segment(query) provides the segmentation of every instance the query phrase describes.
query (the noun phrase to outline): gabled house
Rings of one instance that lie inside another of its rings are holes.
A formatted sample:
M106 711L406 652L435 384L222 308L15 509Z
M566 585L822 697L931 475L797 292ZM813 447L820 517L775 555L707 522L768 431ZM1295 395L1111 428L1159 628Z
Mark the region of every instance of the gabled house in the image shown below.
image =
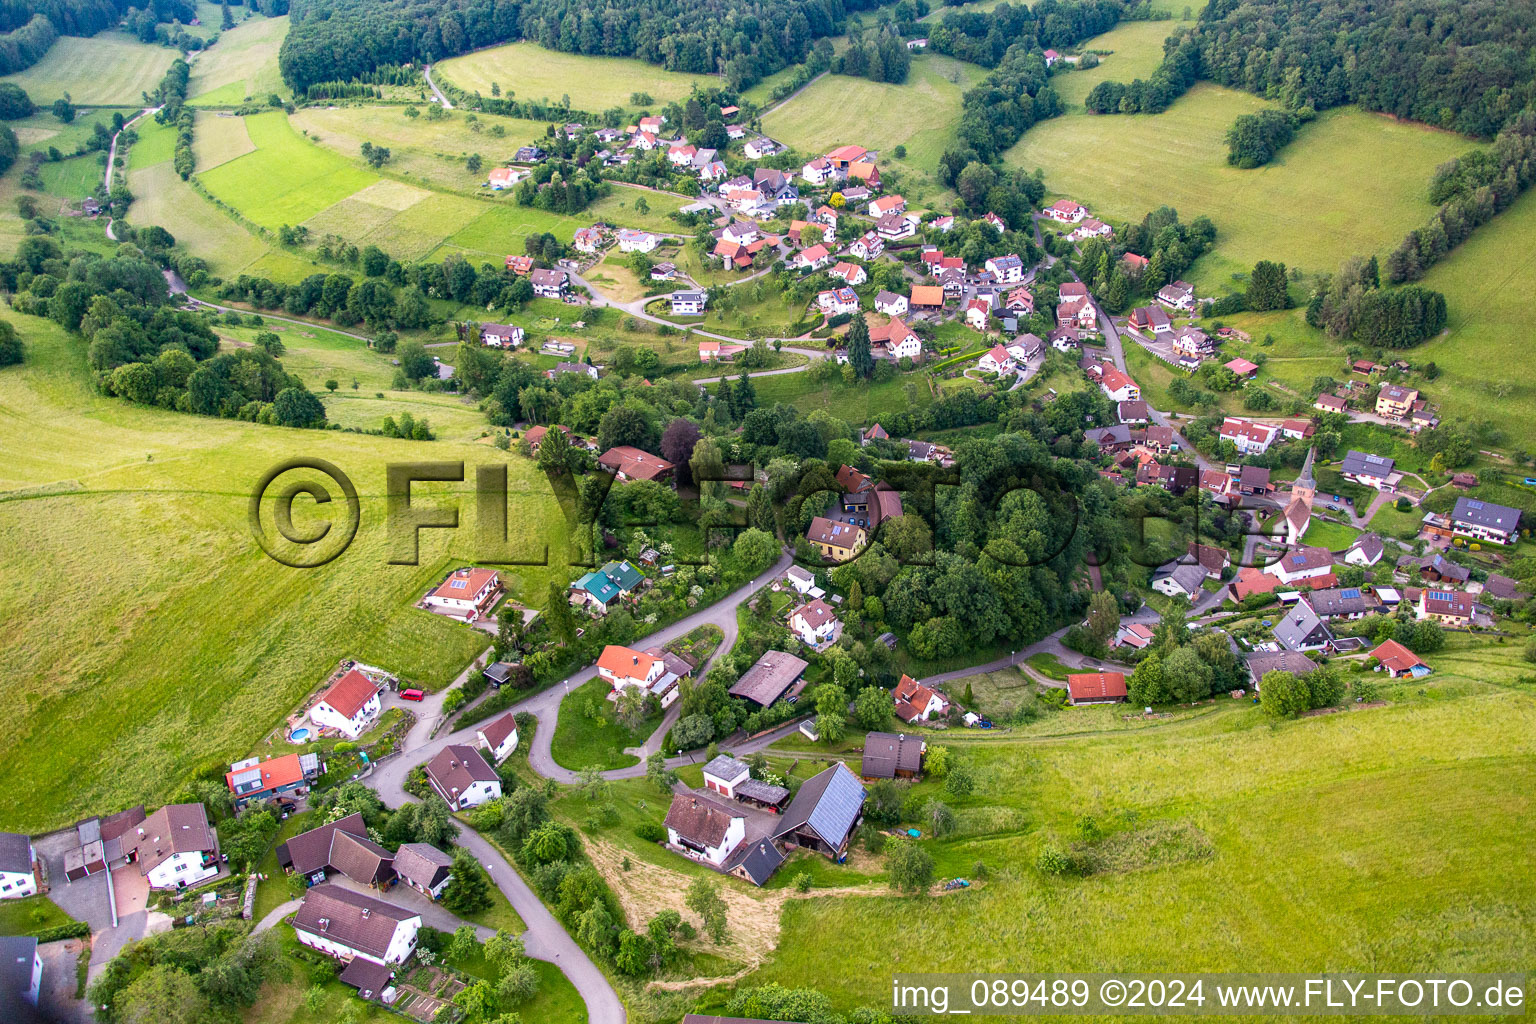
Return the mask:
M816 305L827 316L849 315L858 311L860 307L859 298L852 288L844 287L820 292L816 298Z
M860 776L867 781L882 779L915 779L921 777L926 744L920 737L880 732L871 732L866 735L861 762Z
M1193 308L1194 302L1194 289L1192 285L1182 281L1176 281L1164 286L1159 290L1156 297L1158 302L1178 310L1189 310Z
M782 698L803 678L804 673L809 666L805 660L787 652L768 650L729 688L729 695L750 701L760 707L766 708Z
M916 721L927 721L935 715L944 716L952 705L943 695L904 673L893 692L894 712L902 721L910 724Z
M1347 399L1335 394L1322 393L1318 395L1313 404L1314 408L1324 412L1333 413L1346 413L1348 408Z
M14 899L27 897L37 893L37 858L29 836L17 833L0 833L0 899Z
M313 781L321 773L318 755L311 753L301 754L294 752L264 760L253 758L234 763L225 776L236 810L253 801L269 799L298 789Z
M1319 578L1333 572L1333 556L1325 546L1305 546L1286 553L1273 563L1265 567L1265 572L1274 576L1287 585L1303 580Z
M184 889L215 875L219 872L220 856L216 833L208 821L205 809L201 803L166 805L123 834L121 840L122 851L129 860L135 862L151 888Z
M1372 533L1365 533L1358 536L1346 552L1343 560L1348 564L1366 567L1376 564L1384 554L1384 543L1379 535Z
M428 782L436 793L455 811L473 807L501 797L502 789L499 775L474 746L452 744L445 747L426 763L425 769Z
M1468 497L1459 497L1449 517L1454 534L1476 540L1504 544L1513 543L1519 536L1520 510Z
M1087 208L1071 200L1061 199L1042 211L1043 215L1061 223L1075 224L1081 222L1088 214Z
M889 241L897 241L910 237L915 233L916 225L913 219L896 213L891 213L883 216L876 222L876 231L882 240Z
M864 528L848 523L831 520L819 516L814 517L807 531L807 538L825 558L837 562L847 561L862 549L867 538Z
M1475 601L1468 595L1460 592L1425 588L1420 593L1416 611L1417 620L1433 620L1442 625L1464 629L1470 627L1476 608Z
M708 797L682 793L674 795L664 821L668 836L668 845L679 853L717 868L722 868L735 850L745 839L745 815Z
M1111 646L1117 647L1124 646L1134 649L1143 649L1150 645L1154 637L1154 632L1151 626L1144 623L1122 623Z
M524 328L513 325L494 323L481 323L480 328L480 340L482 345L486 346L512 349L522 344L525 336Z
M1396 481L1402 479L1400 474L1394 475L1395 459L1349 449L1339 466L1339 471L1347 480L1380 490L1391 490L1395 485Z
M804 271L814 271L832 262L832 256L825 245L819 243L798 253L792 261L792 265L797 269Z
M673 463L632 446L617 446L603 453L597 460L599 466L615 474L618 481L625 482L635 480L664 480L670 476L675 467Z
M911 291L909 306L914 310L942 309L945 296L944 289L939 286L913 285Z
M356 668L352 668L342 675L309 710L308 717L317 726L334 729L354 741L370 728L380 715L382 687Z
M647 253L653 251L660 243L660 237L650 232L622 228L617 231L618 242L620 250L624 252L636 252Z
M992 349L982 355L978 361L977 368L983 372L997 374L1010 373L1015 371L1014 361L1005 348L1000 345L995 345Z
M875 355L896 359L905 357L917 360L922 357L923 349L921 338L898 317L892 317L886 324L869 326L869 334L871 343L875 350Z
M1375 407L1376 414L1390 419L1399 420L1409 415L1419 397L1419 391L1399 384L1385 384L1379 389Z
M867 793L860 781L846 766L839 762L806 781L789 804L775 830L774 839L784 844L812 850L837 861L844 860L853 834L862 820L862 810Z
M698 316L704 313L707 303L707 292L695 290L682 290L671 293L669 297L670 313L675 316Z
M564 299L568 286L568 274L562 270L533 270L529 275L529 279L536 296L548 298Z
M1141 398L1140 388L1130 377L1111 363L1104 362L1099 377L1100 386L1111 401L1117 402L1137 400Z
M899 214L905 212L907 205L904 197L897 195L890 195L881 197L871 201L867 208L868 215L873 219L878 220L890 214Z
M867 274L862 266L849 262L838 262L831 272L832 276L840 278L849 286L857 286L867 282Z
M305 880L306 885L320 885L333 872L342 874L358 883L377 888L387 887L396 876L393 866L394 854L371 840L361 812L355 812L294 836L278 846L276 853L279 865L286 871Z
M880 256L884 251L884 242L877 232L870 230L851 243L848 249L848 254L856 258L867 261L872 261Z
M1287 672L1299 678L1306 676L1319 666L1304 654L1294 650L1282 650L1277 652L1264 652L1252 654L1247 657L1245 665L1255 692L1259 691L1263 677L1270 672L1275 671Z
M430 608L462 616L471 621L489 612L501 595L502 589L499 574L496 570L476 567L464 567L456 570L426 596L424 603Z
M1090 238L1106 238L1114 236L1112 226L1093 218L1086 218L1069 233L1068 237L1073 240L1082 240Z
M794 610L789 619L789 627L806 645L814 648L834 638L838 634L840 622L831 606L818 598Z
M1220 437L1232 443L1242 454L1263 454L1274 443L1279 433L1279 428L1271 424L1266 424L1235 417L1225 417L1220 430Z
M293 926L300 943L345 961L357 958L386 965L403 963L414 950L422 918L413 912L382 900L332 884L324 884L308 891L293 918Z
M492 721L479 727L476 733L477 740L486 750L490 756L491 763L500 763L515 750L518 742L518 732L514 715L510 712Z
M569 601L577 607L585 606L596 614L606 614L614 603L629 595L644 583L645 578L642 572L630 562L625 560L608 563L596 570L589 572L570 585Z
M598 675L609 683L614 692L627 688L638 688L647 690L665 674L666 667L663 659L643 651L639 651L618 645L606 645L597 662Z
M1416 655L1396 640L1388 639L1371 651L1368 656L1377 660L1384 671L1392 678L1420 678L1431 673L1431 668Z
M1151 579L1151 586L1157 592L1172 597L1181 597L1194 603L1202 593L1202 588L1206 578L1206 572L1201 565L1176 561L1167 563L1155 570Z
M761 159L779 152L782 148L778 143L766 137L759 136L748 141L743 148L743 153L748 159L755 160Z
M403 843L394 854L394 870L398 880L433 900L440 897L452 878L452 856L429 844L420 842Z
M1155 306L1135 307L1128 316L1128 325L1136 330L1156 334L1172 333L1172 322L1167 313Z
M1009 292L1004 303L1005 308L1021 315L1028 316L1033 314L1035 306L1034 296L1027 288L1019 287Z
M1003 256L993 257L985 261L985 269L995 275L999 284L1015 284L1023 281L1024 271L1024 263L1016 254L1008 254Z
M1273 628L1274 639L1289 651L1303 652L1328 649L1334 638L1332 632L1307 602L1298 600L1283 620Z
M978 298L970 300L966 305L965 312L965 319L968 326L978 331L985 331L990 317L991 305L987 300Z
M875 296L874 307L876 311L892 316L899 317L907 314L909 307L908 297L882 290Z
M1113 703L1125 701L1128 694L1124 672L1095 672L1093 673L1072 673L1067 676L1069 700L1074 705Z

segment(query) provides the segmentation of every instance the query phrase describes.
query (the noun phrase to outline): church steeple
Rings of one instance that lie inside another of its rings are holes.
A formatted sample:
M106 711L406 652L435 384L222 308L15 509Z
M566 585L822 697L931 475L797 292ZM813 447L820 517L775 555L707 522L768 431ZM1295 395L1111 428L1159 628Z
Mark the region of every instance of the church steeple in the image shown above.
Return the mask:
M1293 498L1302 498L1310 508L1314 500L1317 486L1313 473L1313 465L1315 449L1309 448L1300 472L1293 484L1291 491Z

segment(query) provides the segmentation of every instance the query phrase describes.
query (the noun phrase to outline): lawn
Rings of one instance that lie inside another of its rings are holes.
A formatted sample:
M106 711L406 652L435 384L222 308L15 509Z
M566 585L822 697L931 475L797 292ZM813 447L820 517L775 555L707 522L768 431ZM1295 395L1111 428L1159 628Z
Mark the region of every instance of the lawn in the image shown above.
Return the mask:
M841 1009L885 1003L891 952L880 938L899 917L926 971L1171 971L1300 970L1321 962L1336 970L1393 971L1439 960L1467 970L1516 969L1530 961L1536 943L1519 910L1536 896L1536 880L1509 866L1524 857L1536 783L1536 700L1528 693L1484 689L1455 699L1414 698L1408 704L1271 725L1253 706L1223 701L1221 713L1096 734L1080 710L1123 716L1124 709L1071 709L1049 720L1090 727L1072 738L1021 741L971 732L946 739L952 750L974 759L981 784L973 796L954 799L960 830L951 838L923 843L935 856L937 877L975 877L978 861L987 867L987 884L962 896L922 902L888 898L793 901L785 909L775 960L744 983L815 984ZM1114 837L1094 850L1115 855L1108 869L1082 878L1044 878L1033 867L1039 849L1074 842L1074 821L1086 813ZM818 936L838 935L840 955L831 971ZM1159 867L1142 859L1154 840L1172 855ZM1209 770L1220 764L1243 766L1241 771ZM918 790L938 793L938 783L924 782Z
M376 175L332 152L308 142L293 128L280 110L247 117L245 125L256 150L198 175L200 181L214 195L238 209L253 222L272 231L284 224L299 224L325 208L378 180Z
M152 115L141 119L132 129L138 139L127 150L125 165L130 172L173 159L178 132L173 125L157 122ZM119 157L124 155L120 144Z
M881 166L891 165L932 175L944 150L954 142L954 127L959 121L962 93L984 77L984 69L946 57L925 54L914 57L907 82L897 85L838 75L826 75L763 119L763 132L805 153L820 153L844 143L855 143L880 152ZM908 155L897 161L892 151L896 145L905 145Z
M0 817L12 830L37 831L139 801L155 802L173 794L192 770L245 755L344 656L356 657L433 688L447 685L487 643L484 634L410 607L433 579L474 555L473 511L459 531L423 530L419 565L390 565L383 519L383 462L417 459L466 461L466 484L415 486L419 502L467 506L478 462L509 463L512 523L541 522L555 552L564 552L564 519L532 465L480 444L410 442L336 432L304 432L133 407L96 394L81 345L49 322L6 312L27 344L27 363L0 375L0 407L28 411L0 421L0 508L0 575L7 580L0 616L8 625L0 666L16 700L12 723L0 742L10 784L0 796ZM290 456L324 457L350 475L362 496L362 524L349 551L321 569L286 569L260 552L251 536L245 512L251 487L272 464ZM502 573L513 592L539 606L550 580L569 580L566 566L520 566ZM110 524L111 543L102 544L103 524Z
M1304 542L1308 545L1325 547L1331 551L1342 551L1348 548L1359 534L1358 530L1344 524L1314 517L1305 534Z
M752 378L760 406L780 402L789 403L808 413L816 409L824 409L852 423L868 425L897 411L927 406L933 401L926 379L918 374L905 374L881 383L861 383L850 386L838 382L830 383L814 381L810 372Z
M1303 128L1272 164L1252 171L1228 167L1223 135L1236 117L1271 105L1254 95L1201 82L1160 115L1106 116L1072 113L1037 124L1005 156L1010 165L1045 169L1048 190L1087 203L1097 216L1114 221L1138 220L1160 205L1175 207L1185 221L1202 214L1214 220L1219 234L1215 252L1199 261L1191 278L1203 292L1233 287L1231 274L1248 271L1258 259L1276 259L1312 273L1333 271L1349 255L1389 252L1409 229L1421 225L1433 211L1425 195L1430 174L1439 163L1476 147L1474 143L1455 135L1348 108L1331 110Z
M644 109L659 109L671 101L685 99L696 85L702 88L719 84L712 76L673 73L637 59L586 56L549 50L528 41L483 49L436 64L432 76L439 85L449 84L490 97L493 83L499 83L502 97L556 103L565 97L573 109L595 113L617 106L634 111L642 107L631 102L631 93L647 92L653 99Z
M222 33L214 46L194 56L188 90L189 102L196 106L237 106L249 99L261 102L274 93L287 100L292 93L282 80L277 61L279 48L289 28L289 19L284 16L275 18L253 17Z
M196 171L203 172L254 151L255 145L246 127L246 119L225 113L216 113L208 111L197 111L195 115L193 146Z
M1083 101L1093 87L1103 81L1110 80L1128 83L1137 78L1148 79L1161 63L1163 55L1163 41L1179 27L1177 21L1128 21L1084 43L1085 49L1111 52L1100 56L1099 67L1080 71L1074 69L1052 74L1051 84L1061 97L1068 111L1075 114L1084 112Z
M1042 652L1030 656L1027 660L1029 667L1042 675L1055 680L1065 681L1071 670L1068 666L1064 665L1057 656L1049 652Z
M639 758L623 753L624 748L640 746L660 724L661 714L649 715L636 728L630 729L618 722L606 697L610 688L608 683L597 676L568 693L561 703L561 711L552 742L552 755L557 763L575 770L593 766L605 769L628 767L638 763ZM594 708L598 717L591 715Z
M138 104L144 92L153 92L178 54L172 48L140 42L125 32L107 31L92 37L61 35L40 62L23 71L4 76L0 81L13 82L26 90L35 103L45 107L68 92L74 103L96 106Z
M20 936L33 935L52 928L70 923L74 920L46 896L40 895L21 899L7 899L0 902L0 935Z

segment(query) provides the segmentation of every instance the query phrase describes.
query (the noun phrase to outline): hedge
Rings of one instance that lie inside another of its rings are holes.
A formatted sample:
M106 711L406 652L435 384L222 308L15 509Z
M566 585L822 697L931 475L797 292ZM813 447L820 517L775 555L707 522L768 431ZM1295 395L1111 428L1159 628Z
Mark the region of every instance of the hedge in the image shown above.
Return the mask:
M55 926L36 933L35 938L39 944L73 938L81 938L89 936L91 932L88 922L74 921L69 923Z

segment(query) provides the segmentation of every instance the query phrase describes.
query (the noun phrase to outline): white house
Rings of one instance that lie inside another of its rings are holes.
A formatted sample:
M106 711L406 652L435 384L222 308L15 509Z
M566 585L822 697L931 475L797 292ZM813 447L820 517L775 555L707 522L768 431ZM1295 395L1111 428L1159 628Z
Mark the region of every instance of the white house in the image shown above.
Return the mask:
M743 148L744 155L749 159L756 160L770 156L779 151L779 145L772 140L765 137L756 137L745 144Z
M408 958L414 950L422 918L413 912L377 898L327 882L309 889L293 919L293 926L300 943L345 961L360 958L379 964L398 965Z
M575 230L573 237L573 247L582 253L595 254L601 249L604 238L604 232L599 227L588 227Z
M968 326L979 331L985 331L991 311L990 303L984 299L972 299L966 304L965 319Z
M703 291L678 291L671 294L669 299L672 315L703 315L707 302L707 293Z
M30 936L0 936L0 1005L9 1008L8 1019L20 1021L34 1019L32 1013L20 1014L19 1002L35 1007L39 1004L42 972L42 961L37 951L37 938Z
M850 244L848 253L859 259L871 261L879 257L884 252L884 242L876 232L870 230Z
M836 264L831 272L832 276L840 278L850 286L857 286L867 282L867 274L863 267L857 264L844 261Z
M518 733L514 715L509 712L494 721L480 727L477 731L477 738L482 746L487 750L493 763L499 763L514 751L518 742Z
M1171 597L1182 597L1192 601L1196 600L1200 594L1207 575L1205 569L1199 564L1174 561L1159 568L1152 575L1151 586L1155 591Z
M1138 400L1142 397L1139 386L1126 374L1111 363L1103 363L1099 384L1111 401L1117 402Z
M1044 215L1059 222L1075 224L1080 222L1087 216L1088 210L1082 205L1070 200L1063 199L1058 201L1043 211Z
M832 256L825 245L819 243L799 252L793 260L793 264L797 269L814 271L831 262Z
M446 580L427 595L424 602L429 608L462 616L471 621L487 613L501 593L501 584L498 571L492 569L473 567L462 567L450 574Z
M1262 454L1274 443L1280 431L1278 426L1259 423L1240 418L1226 417L1223 422L1220 432L1220 437L1231 442L1242 454Z
M128 859L138 864L141 875L146 877L151 888L184 888L217 874L220 862L216 834L209 824L203 804L167 804L121 836L122 851Z
M434 900L440 897L452 878L452 858L446 853L427 843L414 842L402 844L395 853L393 868L398 880Z
M831 639L836 635L839 622L832 608L822 600L816 599L794 610L789 621L790 628L801 640L809 646L815 647Z
M1178 310L1188 310L1192 308L1194 303L1194 289L1192 285L1182 281L1176 281L1159 289L1156 297L1157 301Z
M1068 237L1074 240L1080 240L1097 237L1103 238L1113 236L1113 230L1108 224L1092 218L1087 218L1075 227Z
M1014 371L1014 362L1007 350L1002 345L997 345L981 356L977 365L978 369L988 373L1001 374Z
M524 329L518 326L498 323L483 323L480 327L480 338L482 345L487 346L505 348L515 348L523 343L525 335Z
M717 867L722 867L734 851L745 840L745 815L706 797L690 794L676 794L665 818L669 845L684 855Z
M354 668L349 670L328 689L308 712L309 719L318 726L336 729L348 738L354 740L367 731L378 717L382 707L381 694L383 689L360 670Z
M857 312L860 307L859 298L852 288L843 287L824 291L818 294L816 301L819 308L829 317Z
M644 652L617 645L608 645L604 649L597 662L599 676L609 683L614 691L629 687L648 688L665 673L665 665L662 659Z
M647 253L653 251L658 245L660 241L659 237L651 232L622 228L617 233L619 248L625 252L638 252Z
M736 794L736 787L750 778L750 769L747 764L727 754L720 754L706 764L703 770L704 789L734 799Z
M909 724L919 720L927 721L935 715L944 716L951 705L949 701L936 691L904 673L893 692L894 710L896 715Z
M1316 546L1304 546L1287 552L1275 562L1265 567L1264 571L1279 578L1282 583L1289 584L1326 575L1333 571L1333 558L1331 553L1326 547Z
M867 210L870 217L877 220L889 214L905 212L907 204L903 196L897 195L889 195L872 200L868 205Z
M876 311L893 316L903 316L908 312L909 304L907 296L883 290L875 296L874 305Z
M799 594L805 596L816 587L814 574L806 568L793 564L787 571L786 576L787 583Z
M35 852L28 836L15 833L0 833L0 899L11 899L31 896L37 892L35 876Z
M468 808L502 797L501 778L475 747L455 744L445 747L425 765L428 782L453 811Z
M881 238L886 241L898 241L912 236L915 232L917 222L913 217L892 213L880 218L876 224L876 231Z
M802 167L801 177L812 185L820 185L832 179L836 174L836 170L832 162L824 157L810 161Z
M995 275L999 283L1006 284L1012 284L1022 282L1024 274L1024 267L1022 259L1013 253L1004 256L989 258L985 263L985 269Z

